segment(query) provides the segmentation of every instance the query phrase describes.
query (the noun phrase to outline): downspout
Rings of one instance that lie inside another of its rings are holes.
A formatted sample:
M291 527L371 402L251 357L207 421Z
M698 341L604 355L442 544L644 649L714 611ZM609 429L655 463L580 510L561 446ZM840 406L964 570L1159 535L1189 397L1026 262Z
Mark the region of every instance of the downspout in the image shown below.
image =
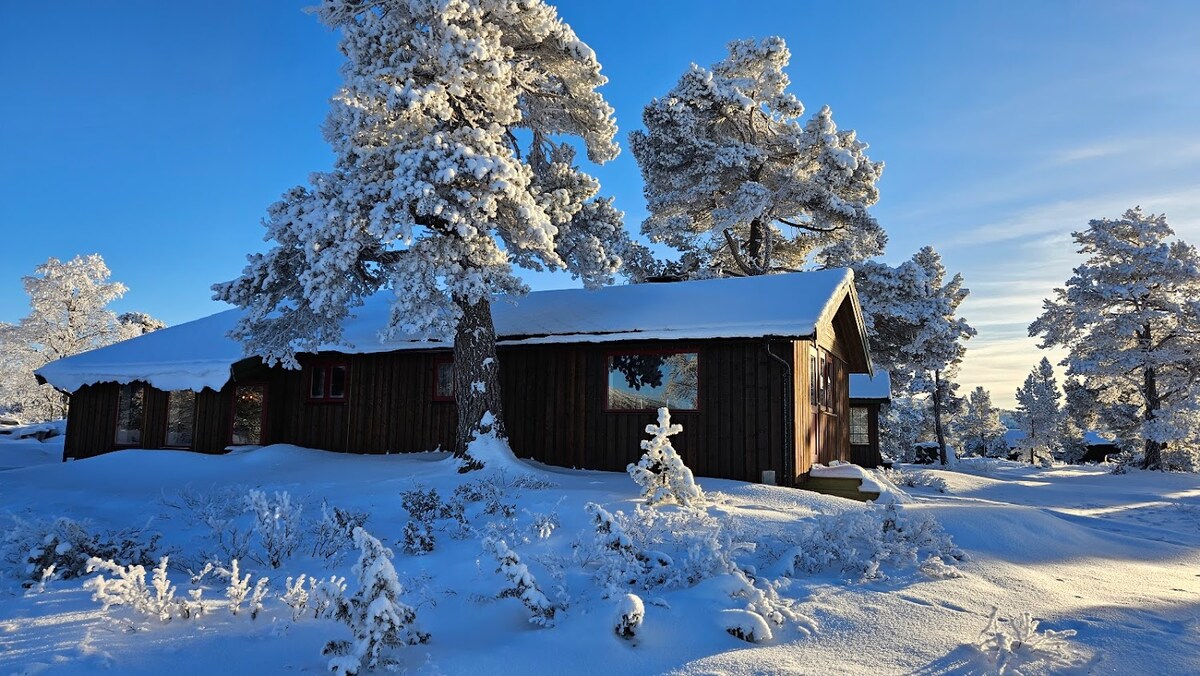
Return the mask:
M791 364L771 351L769 338L764 338L764 349L767 355L781 365L784 371L783 406L783 424L784 428L783 441L783 465L781 469L788 486L793 486L794 480L791 465L794 455L793 443L795 434L793 417L794 407L791 394L794 388Z

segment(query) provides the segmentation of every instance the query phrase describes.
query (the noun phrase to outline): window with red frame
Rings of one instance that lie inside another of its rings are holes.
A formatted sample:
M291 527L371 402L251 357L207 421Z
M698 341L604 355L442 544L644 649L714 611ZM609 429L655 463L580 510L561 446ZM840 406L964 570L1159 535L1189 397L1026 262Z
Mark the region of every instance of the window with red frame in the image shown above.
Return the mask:
M435 357L434 366L432 398L434 401L453 402L455 397L453 359L451 355Z
M651 411L665 406L674 410L698 410L698 353L685 351L673 352L647 352L612 353L608 357L607 409L611 411Z
M309 370L309 402L341 402L346 401L348 381L348 367L345 363L333 362L320 362L312 365Z

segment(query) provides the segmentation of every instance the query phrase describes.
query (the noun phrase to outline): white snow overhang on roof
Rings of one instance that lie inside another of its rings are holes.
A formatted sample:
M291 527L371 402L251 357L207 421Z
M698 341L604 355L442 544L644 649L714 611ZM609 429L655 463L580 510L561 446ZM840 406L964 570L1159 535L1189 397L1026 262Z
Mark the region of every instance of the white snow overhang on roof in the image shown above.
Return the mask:
M516 300L496 299L491 306L500 345L766 337L801 338L815 336L817 324L831 320L848 292L860 327L862 320L850 269L831 270L752 277L604 287L596 290L574 289L533 292ZM51 363L38 370L37 375L60 390L71 392L91 383L143 381L159 389L219 389L230 380L230 366L246 357L240 344L228 337L242 310L233 309ZM418 335L400 335L381 341L378 335L388 320L392 296L385 292L369 297L343 324L344 345L327 345L321 349L346 353L366 353L450 347L452 343Z

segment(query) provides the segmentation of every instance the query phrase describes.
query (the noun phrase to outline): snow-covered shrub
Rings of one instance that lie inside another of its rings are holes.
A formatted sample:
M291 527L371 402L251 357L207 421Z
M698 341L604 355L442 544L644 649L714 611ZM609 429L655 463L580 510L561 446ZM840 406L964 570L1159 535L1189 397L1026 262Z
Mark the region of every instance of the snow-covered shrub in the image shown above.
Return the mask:
M207 546L200 550L186 562L198 567L212 561L244 560L250 557L253 527L243 523L246 510L246 489L240 486L214 487L205 491L199 491L189 487L170 497L163 496L162 502L165 506L179 510L187 523L203 527L206 531Z
M632 639L636 637L637 632L643 621L645 613L644 605L640 597L633 594L624 594L618 601L614 620L614 630L617 636L626 639Z
M100 602L104 610L116 605L126 606L141 614L156 618L164 624L177 616L188 617L193 616L192 604L175 599L176 587L170 583L167 574L168 556L163 556L155 567L150 587L146 583L146 568L141 565L122 566L112 561L93 557L89 558L85 569L89 573L100 570L113 576L107 578L99 574L84 583L84 588L93 591L93 600ZM199 594L194 594L193 600L199 603Z
M765 619L755 612L737 609L727 609L720 612L719 617L720 624L726 632L744 641L755 643L773 639L773 634Z
M226 590L226 597L230 613L235 616L240 612L242 604L250 592L249 580L251 576L248 572L245 576L240 576L239 564L237 559L232 559L230 568L216 567L214 572L229 581Z
M50 567L60 579L71 579L85 575L89 558L93 557L125 565L154 566L160 535L142 528L128 528L114 531L92 532L90 523L62 517L51 519L29 519L10 515L0 521L4 534L0 547L0 558L6 563L5 569L27 587L33 586Z
M752 613L761 618L767 623L782 626L789 621L796 622L803 621L811 625L812 621L796 612L792 606L792 602L780 596L776 587L768 581L763 581L761 586L744 571L736 567L731 573L722 578L726 585L726 591L732 599L745 602L744 610ZM770 633L764 634L757 634L766 639L771 638Z
M417 556L433 552L436 545L436 539L429 524L425 522L411 519L405 526L403 533L403 549L406 554Z
M368 516L366 512L349 510L329 505L327 501L322 501L322 515L320 521L315 524L312 535L313 539L312 556L324 559L331 565L339 565L345 553L353 544L353 528L365 526Z
M627 520L621 512L613 514L594 503L589 503L584 507L592 517L595 530L593 545L589 553L596 562L595 579L605 592L605 596L611 596L627 588L649 588L663 585L671 574L672 561L667 555L657 552L646 552L636 545L625 530Z
M987 623L974 646L993 664L995 674L1019 674L1022 667L1036 665L1042 670L1074 666L1080 663L1079 656L1066 639L1077 634L1074 630L1050 631L1037 632L1040 623L1027 612L1006 620L998 618L998 608L994 607Z
M465 536L470 530L470 525L465 515L465 501L456 489L454 498L447 502L442 501L435 488L427 489L415 488L401 493L402 506L409 514L411 518L404 530L404 552L410 555L422 555L433 551L436 547L435 522L442 520L451 520L456 527L455 533L457 537ZM476 494L475 488L464 491L472 495Z
M263 491L252 489L246 495L246 508L254 515L255 530L258 534L264 555L253 557L258 561L273 568L279 568L284 560L292 556L300 544L302 532L301 512L303 507L299 504L293 505L290 494L286 491L276 492L273 498L268 498Z
M484 547L498 562L497 572L505 577L509 585L498 593L499 598L519 598L530 613L530 622L545 627L553 627L556 621L557 607L547 598L538 585L535 578L517 554L501 539L488 537L483 543Z
M531 518L530 528L537 538L543 540L548 539L561 524L557 512L553 511L548 513L534 513L526 511Z
M812 573L832 567L861 581L887 579L882 568L903 568L917 566L919 561L925 561L924 568L934 569L927 561L930 556L957 561L965 557L938 522L928 515L913 517L894 504L882 505L868 504L863 510L846 512L836 516L819 516L810 524L796 547L784 556L786 574L794 575L801 570Z
M943 493L947 493L948 485L945 480L928 471L916 470L883 469L883 474L894 483L901 486L921 488L931 488Z
M414 609L399 600L404 592L391 561L393 553L361 527L353 531L354 541L361 551L360 557L353 569L360 585L352 598L331 597L330 617L348 625L353 637L352 641L338 640L327 642L323 654L333 656L329 663L330 670L339 675L358 673L364 666L371 669L390 665L386 651L426 642L430 636L418 628Z
M627 470L632 479L641 487L643 497L649 506L671 501L689 507L702 505L704 500L703 492L695 482L693 474L673 447L669 437L682 431L682 426L670 423L670 413L668 407L660 407L658 411L657 424L646 425L645 432L652 435L651 439L640 441L640 448L645 451L638 463L628 465Z

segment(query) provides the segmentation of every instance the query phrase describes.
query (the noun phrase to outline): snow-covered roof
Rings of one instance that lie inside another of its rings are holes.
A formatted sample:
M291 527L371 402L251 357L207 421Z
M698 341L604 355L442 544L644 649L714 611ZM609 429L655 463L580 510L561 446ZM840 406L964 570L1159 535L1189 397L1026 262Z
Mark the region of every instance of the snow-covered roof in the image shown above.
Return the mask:
M772 336L801 338L814 335L818 324L831 320L848 292L853 300L853 272L845 268L820 271L751 277L605 287L597 290L574 289L533 292L514 301L498 300L491 305L499 343L506 345L680 339L738 338ZM75 391L85 384L144 381L162 390L220 388L230 379L231 365L245 358L241 345L227 336L243 311L233 309L51 363L36 371L41 378L63 391ZM349 353L368 353L450 346L448 342L415 335L400 335L381 342L378 334L387 322L391 297L387 292L370 297L342 324L346 345L327 345L321 349Z
M875 371L874 375L868 374L849 374L849 398L854 399L890 400L890 375L888 371L880 369Z

